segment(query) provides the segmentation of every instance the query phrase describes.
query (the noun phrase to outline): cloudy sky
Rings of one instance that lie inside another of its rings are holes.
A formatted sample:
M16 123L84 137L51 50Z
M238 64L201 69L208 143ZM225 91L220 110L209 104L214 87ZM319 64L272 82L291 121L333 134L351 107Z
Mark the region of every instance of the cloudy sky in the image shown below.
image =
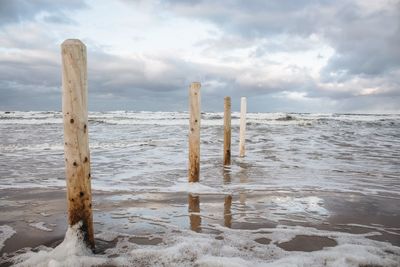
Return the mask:
M60 44L67 38L79 38L86 44L88 52L89 94L89 110L143 110L162 111L187 110L188 85L194 80L202 83L202 109L206 111L223 111L223 96L231 96L234 111L239 109L240 96L248 96L248 110L255 112L343 112L400 113L400 0L254 0L250 1L180 0L114 0L0 0L0 110L61 110L61 67Z

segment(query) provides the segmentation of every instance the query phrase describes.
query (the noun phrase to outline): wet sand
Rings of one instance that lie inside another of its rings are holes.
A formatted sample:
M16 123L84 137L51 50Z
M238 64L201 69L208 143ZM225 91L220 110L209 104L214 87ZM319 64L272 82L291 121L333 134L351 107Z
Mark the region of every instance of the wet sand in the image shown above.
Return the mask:
M97 248L95 253L102 253L105 249L115 246L117 236L103 237L106 232L114 227L128 236L130 242L140 245L156 246L164 242L160 237L168 225L176 226L176 232L180 229L190 229L197 232L213 234L216 239L221 239L220 233L208 225L216 224L233 229L255 230L266 228L273 228L279 225L292 225L316 228L322 230L345 232L358 234L362 233L377 232L381 235L368 236L372 239L387 242L400 247L400 206L396 205L397 201L390 198L357 194L341 194L325 192L244 192L232 195L173 193L147 193L144 199L125 191L116 193L95 191L93 195L94 199L94 220L96 233L104 233L100 236L96 237ZM58 189L26 189L22 190L1 190L0 225L10 225L17 233L5 241L2 251L2 266L8 266L7 258L19 250L28 247L34 248L41 245L53 247L62 242L66 229L66 212L65 191ZM323 208L328 211L329 215L298 212L276 212L271 214L278 217L268 218L268 207L264 206L266 198L288 199L300 199L311 196L323 199ZM287 251L313 251L336 245L335 241L326 237L307 235L299 235L291 240L276 245ZM46 231L35 228L29 224L43 222L51 231ZM271 243L267 238L258 238L254 241L262 245Z

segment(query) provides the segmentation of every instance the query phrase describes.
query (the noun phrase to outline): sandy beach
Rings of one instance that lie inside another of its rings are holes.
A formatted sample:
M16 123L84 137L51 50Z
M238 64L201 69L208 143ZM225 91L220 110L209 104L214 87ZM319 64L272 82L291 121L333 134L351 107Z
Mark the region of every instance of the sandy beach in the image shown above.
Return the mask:
M277 194L275 192L251 193L233 196L230 212L224 210L224 195L214 194L197 195L200 199L199 215L190 215L189 210L188 195L184 193L152 193L147 195L145 200L135 200L135 195L128 192L111 193L105 192L94 192L96 240L96 253L104 254L106 249L113 248L119 238L129 237L129 242L141 246L156 246L164 243L168 237L163 230L169 223L175 228L209 234L217 240L224 239L224 231L209 226L215 224L239 230L259 230L277 227L280 222L288 226L298 226L320 230L319 234L297 235L289 241L274 244L285 251L298 251L309 252L322 250L327 247L337 246L335 239L320 234L338 231L358 235L374 232L368 239L387 242L399 248L400 242L398 224L400 220L400 209L391 198L379 197L367 197L360 194L342 194L315 192L304 192L300 193L284 192ZM6 259L28 247L35 248L41 245L52 247L59 245L64 238L66 227L66 211L65 191L59 190L31 189L33 190L2 190L1 220L0 225L10 225L17 233L5 241L2 251L2 266L10 266ZM307 206L306 198L317 197L322 200L326 214L315 211L299 210L288 215L284 207L270 207L273 211L269 220L268 215L256 214L262 212L261 205L266 203L266 199L276 200L278 199L297 200ZM272 240L264 237L254 238L255 246L270 245ZM43 223L44 230L34 224L38 222ZM141 216L137 210L151 215Z

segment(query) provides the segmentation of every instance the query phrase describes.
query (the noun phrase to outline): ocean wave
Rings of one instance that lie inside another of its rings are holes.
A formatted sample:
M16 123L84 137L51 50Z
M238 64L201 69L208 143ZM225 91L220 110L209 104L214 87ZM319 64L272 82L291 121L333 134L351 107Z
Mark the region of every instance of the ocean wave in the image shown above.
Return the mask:
M400 119L400 115L392 114L320 114L298 113L249 113L246 115L247 121L250 125L263 124L300 124L305 125L315 123L333 123L336 121L352 123L369 123L375 125L385 124L396 125ZM109 112L89 112L89 121L96 123L119 124L144 124L148 125L152 124L159 125L188 125L189 114L186 112L140 112L118 111L113 111ZM33 111L26 112L20 111L11 111L13 112L0 111L0 124L58 124L62 123L62 112L41 111L37 112ZM223 122L223 113L202 113L202 124L207 125L221 125ZM240 113L234 111L231 116L233 125L238 125L240 117Z

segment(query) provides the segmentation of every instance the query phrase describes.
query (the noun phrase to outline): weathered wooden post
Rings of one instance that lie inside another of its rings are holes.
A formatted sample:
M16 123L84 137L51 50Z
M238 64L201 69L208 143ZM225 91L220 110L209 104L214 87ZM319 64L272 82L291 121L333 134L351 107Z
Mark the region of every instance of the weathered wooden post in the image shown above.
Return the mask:
M200 121L201 117L200 108L200 90L201 84L198 82L194 82L190 84L189 93L189 110L190 114L189 137L189 165L188 178L189 182L199 182L200 166Z
M87 84L87 70L86 47L80 40L72 39L68 39L63 42L61 46L62 50L62 107L64 127L64 148L66 172L68 212L68 222L70 226L81 223L80 229L83 235L85 244L93 250L95 246L93 228L92 202L91 187L90 160L88 137Z
M224 165L230 165L231 163L231 98L229 97L225 97L224 100Z
M241 104L240 123L240 131L239 150L239 157L244 157L245 155L245 141L246 123L246 109L247 104L246 97L242 97L241 100Z

